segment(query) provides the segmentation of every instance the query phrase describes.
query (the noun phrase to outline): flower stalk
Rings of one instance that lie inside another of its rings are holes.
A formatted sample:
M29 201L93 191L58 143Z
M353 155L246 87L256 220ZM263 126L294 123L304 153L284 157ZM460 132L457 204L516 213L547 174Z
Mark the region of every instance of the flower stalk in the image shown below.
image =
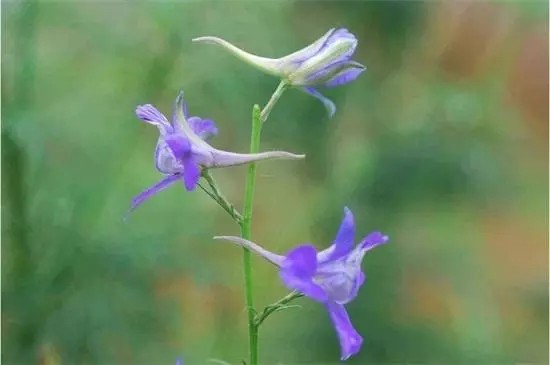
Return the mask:
M249 355L250 365L258 365L258 326L256 322L256 313L254 304L252 274L251 259L251 254L249 249L243 247L243 266L245 289L245 295L248 318L249 342ZM257 153L260 148L260 144L262 125L267 119L271 111L287 87L286 81L282 80L262 111L258 105L253 106L252 119L252 126L250 146L250 153ZM243 214L241 222L241 238L249 240L251 237L251 231L256 172L256 163L251 163L248 168L246 181Z
M255 316L252 275L251 260L251 251L244 247L243 254L244 280L245 286L245 295L248 318L249 344L249 355L250 365L258 365L258 332L255 323ZM250 239L251 235L251 230L256 171L256 163L249 164L246 181L243 214L241 224L241 236L245 239ZM254 105L252 115L252 127L250 147L250 152L255 153L259 150L262 125L261 114L259 106Z
M265 307L263 311L256 316L255 323L256 327L259 327L268 316L277 311L289 308L288 304L294 300L304 296L305 295L297 291L293 291L287 295L276 302Z
M235 208L233 204L229 202L221 192L216 183L214 179L210 173L208 169L202 170L202 176L210 187L211 191L209 191L201 185L199 183L199 187L205 192L227 212L233 219L237 224L241 225L243 218L240 212Z
M194 191L198 187L223 208L240 227L240 237L230 236L217 236L213 239L223 239L241 246L243 250L244 293L246 304L248 324L249 352L248 360L241 361L246 365L259 365L258 332L262 323L274 312L298 306L289 304L294 300L304 296L321 304L326 308L340 342L341 360L346 360L360 351L363 341L362 337L355 329L344 306L357 297L359 289L365 283L365 276L360 265L366 252L388 241L388 237L377 231L370 233L355 246L355 222L352 212L344 207L344 217L332 245L320 252L311 244L298 245L283 255L274 253L251 241L254 194L256 179L256 162L271 159L302 159L306 156L282 151L259 152L262 127L285 90L289 88L297 88L320 100L331 118L336 109L334 103L319 92L318 87L331 88L353 82L367 67L351 59L358 44L356 36L344 28L333 28L311 44L286 56L278 58L261 57L245 51L221 38L210 36L196 38L192 41L215 44L256 68L279 78L280 82L264 108L254 105L252 112L252 123L249 153L241 153L223 150L213 147L208 140L219 132L214 121L189 114L181 90L175 101L172 117L168 118L151 104L137 105L136 115L141 121L158 128L159 134L154 154L155 167L163 175L162 179L133 198L129 213L151 197L177 183L182 183L187 191ZM260 313L255 310L251 256L252 251L275 266L283 283L291 292L277 301L267 306ZM210 169L238 166L248 163L242 213L224 196L211 174Z
M264 108L261 113L260 118L262 122L265 122L269 116L270 113L274 106L281 96L285 90L289 86L286 81L282 80L279 84L277 88L268 102Z

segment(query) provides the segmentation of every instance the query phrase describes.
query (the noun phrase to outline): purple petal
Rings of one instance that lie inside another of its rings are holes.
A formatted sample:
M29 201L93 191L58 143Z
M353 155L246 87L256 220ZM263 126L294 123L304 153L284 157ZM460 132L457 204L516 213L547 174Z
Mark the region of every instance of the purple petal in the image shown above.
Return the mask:
M144 105L138 105L136 109L136 114L138 118L147 123L158 126L162 131L166 131L170 126L169 122L163 114L150 104L146 104Z
M298 276L305 277L311 277L316 274L317 266L316 249L311 245L301 245L289 251L286 257L283 267L287 270L292 271L292 273Z
M345 54L341 55L340 60L345 59L349 59L353 54L356 48L357 42L356 37L345 28L340 28L336 29L332 29L324 35L321 39L325 38L324 41L314 52L310 52L309 57L312 57L322 52L326 49L330 47L335 41L346 38L351 40L355 43L353 45ZM310 51L314 51L313 49Z
M325 84L337 75L350 68L359 68L364 69L364 66L356 62L350 61L357 46L357 38L346 29L341 28L333 31L316 54L311 57L319 57L322 61L311 68L309 74L305 77L305 81L302 81L302 85L312 85ZM346 48L343 53L338 53L334 54L330 53L323 55L323 52L332 52L328 50L337 42L345 42L349 44Z
M154 195L165 189L175 182L180 179L180 175L171 175L166 177L154 185L148 188L142 192L132 199L131 207L128 214L135 209L145 201L150 198Z
M380 232L376 231L371 233L364 238L359 245L360 249L366 251L370 250L377 246L388 242L389 238L385 235Z
M328 114L329 114L329 118L333 116L336 110L336 108L333 102L329 99L325 97L315 89L311 87L305 87L303 90L321 101L327 110Z
M347 38L351 40L356 41L357 40L355 36L345 28L337 28L337 29L333 31L329 38L327 40L325 46L328 45L332 43L338 39L343 39Z
M282 269L279 274L281 279L287 288L291 290L296 290L302 293L312 299L322 303L326 302L328 299L328 297L324 290L318 285L314 283L312 279L305 279L294 275Z
M350 357L358 353L362 345L363 339L361 335L355 330L349 318L347 311L343 305L332 302L328 302L326 305L328 311L339 339L341 350L341 360L346 360Z
M175 156L170 148L167 144L164 138L160 137L158 141L155 150L154 158L156 167L161 173L166 174L173 174L178 173L182 171L182 164L176 160Z
M165 137L165 141L175 157L179 160L181 160L185 157L191 153L191 143L184 135L178 134L173 133Z
M165 140L177 160L183 164L183 179L186 190L191 191L195 189L201 174L201 168L193 159L191 144L187 138L179 134L171 134L166 136Z
M357 279L357 286L358 288L362 286L364 284L365 280L365 276L363 272L360 272Z
M286 62L292 62L297 67L303 62L314 56L319 53L320 50L326 47L327 43L331 36L336 30L333 28L328 31L321 37L311 44L293 53L282 58Z
M331 259L335 259L347 254L353 249L355 236L355 229L354 218L353 213L346 206L344 209L344 216L334 241L334 251L332 252Z
M350 295L350 298L355 298L357 295L359 290L364 283L365 281L365 277L364 273L360 271L358 275L356 276L355 280L355 284L352 291Z
M322 263L337 259L349 253L353 250L355 235L355 229L353 213L346 207L344 209L344 216L340 226L339 230L333 243L330 247L320 252L317 257L319 262Z
M352 63L357 67L346 68L337 74L325 83L325 87L334 87L346 84L356 79L362 72L367 69L362 65L354 62Z
M200 178L201 174L201 169L199 165L193 161L192 156L187 156L182 159L183 167L183 177L184 185L187 191L193 191L196 187Z
M202 119L199 117L192 117L188 118L187 122L192 130L202 139L205 140L217 134L218 130L214 121L207 119Z
M333 34L332 33L331 39L332 37L345 38L349 38L355 40L356 40L356 38L348 29L344 28L337 28Z
M313 282L313 276L315 275L317 267L317 253L314 247L310 245L303 245L295 248L288 253L283 261L280 276L284 284L290 289L297 290L309 297L320 302L324 302L329 298L324 290L318 285Z

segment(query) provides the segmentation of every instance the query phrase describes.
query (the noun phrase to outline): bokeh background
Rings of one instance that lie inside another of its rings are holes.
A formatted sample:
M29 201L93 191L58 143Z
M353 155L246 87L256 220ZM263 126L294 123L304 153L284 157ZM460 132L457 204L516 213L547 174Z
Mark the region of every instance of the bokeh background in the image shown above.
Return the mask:
M361 353L349 364L422 363L473 364L548 363L548 9L547 1L400 1L139 2L2 1L2 362L6 364L173 364L181 356L190 364L204 364L213 357L236 365L246 356L246 315L243 302L241 252L232 245L211 240L214 234L238 234L237 226L205 194L174 187L154 197L123 222L131 198L160 177L151 161L158 131L138 121L133 112L138 103L153 103L168 114L177 91L184 88L192 114L215 119L221 131L212 144L224 149L247 151L252 104L265 104L279 81L246 65L216 47L190 43L192 37L217 34L257 54L280 57L306 45L334 26L347 26L360 40L355 60L367 65L369 70L351 85L324 91L339 106L336 115L329 120L321 103L298 90L286 91L264 128L262 147L308 154L305 162L270 161L260 164L252 235L256 241L279 253L303 241L328 246L338 228L344 204L354 210L360 235L378 229L388 234L392 243L369 253L363 263L368 282L348 309L365 342ZM300 299L301 308L275 313L260 330L262 364L336 364L339 351L335 333L322 306ZM262 308L286 293L273 268L259 258L253 258L257 305ZM214 172L227 197L241 206L246 167Z

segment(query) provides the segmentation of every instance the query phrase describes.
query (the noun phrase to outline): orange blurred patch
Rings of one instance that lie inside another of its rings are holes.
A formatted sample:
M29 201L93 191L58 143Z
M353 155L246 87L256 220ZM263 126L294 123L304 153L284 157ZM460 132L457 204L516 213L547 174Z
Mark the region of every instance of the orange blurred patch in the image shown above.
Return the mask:
M511 11L502 4L490 2L446 2L442 4L439 20L439 30L446 34L444 48L440 58L440 65L448 74L462 78L473 77L487 71L502 62L503 52L503 47L510 36L514 27L514 22L516 18L515 12Z
M537 230L519 216L495 211L482 218L485 238L489 269L492 277L505 286L527 286L547 279L548 257L547 233L543 229Z
M454 292L451 285L448 283L433 277L426 277L414 272L410 272L405 275L404 283L404 291L403 298L407 298L407 302L403 304L403 310L404 318L414 317L433 322L445 326L452 324L453 308L460 307L459 298Z
M523 37L518 57L510 74L508 86L508 94L509 102L519 107L530 126L547 144L547 139L549 131L548 126L549 75L548 68L548 57L549 51L548 36L548 32L541 28L532 30Z
M210 336L214 330L215 332L220 318L230 313L244 313L243 308L242 297L240 293L236 293L224 286L217 284L206 286L198 286L188 277L166 279L157 285L157 295L162 298L163 297L177 298L180 302L182 317L185 322L181 324L182 328L186 328L191 329L193 341ZM183 339L172 339L179 343ZM190 340L190 338L185 338L184 340Z

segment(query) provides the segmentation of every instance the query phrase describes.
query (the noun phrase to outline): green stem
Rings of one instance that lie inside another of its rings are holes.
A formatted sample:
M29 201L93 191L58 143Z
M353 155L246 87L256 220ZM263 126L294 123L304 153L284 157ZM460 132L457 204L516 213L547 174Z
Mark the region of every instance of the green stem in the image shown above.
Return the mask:
M251 260L251 254L249 250L244 247L243 256L243 261L246 303L248 318L249 346L249 353L250 365L258 365L258 327L256 323L256 314L254 304L252 275ZM259 153L262 124L267 120L270 112L288 85L282 80L266 105L261 112L258 105L254 105L252 116L252 127L250 147L250 153ZM251 239L251 231L254 191L255 187L256 167L256 163L251 163L248 169L246 181L243 213L240 225L242 238L249 240Z
M262 122L265 122L269 116L270 113L274 106L288 86L288 85L285 81L281 81L278 86L274 93L272 95L270 99L262 111L261 114L260 118Z
M249 343L249 353L250 365L258 365L258 335L257 328L255 324L255 316L253 292L252 281L251 258L251 254L249 250L245 248L243 252L244 279L245 283L245 294L248 317ZM251 229L254 191L255 187L256 164L252 162L249 166L247 175L244 200L243 217L241 225L241 236L245 239L251 240ZM250 153L257 153L259 149L262 124L260 117L260 108L256 104L253 109L252 118L252 129L250 147Z

